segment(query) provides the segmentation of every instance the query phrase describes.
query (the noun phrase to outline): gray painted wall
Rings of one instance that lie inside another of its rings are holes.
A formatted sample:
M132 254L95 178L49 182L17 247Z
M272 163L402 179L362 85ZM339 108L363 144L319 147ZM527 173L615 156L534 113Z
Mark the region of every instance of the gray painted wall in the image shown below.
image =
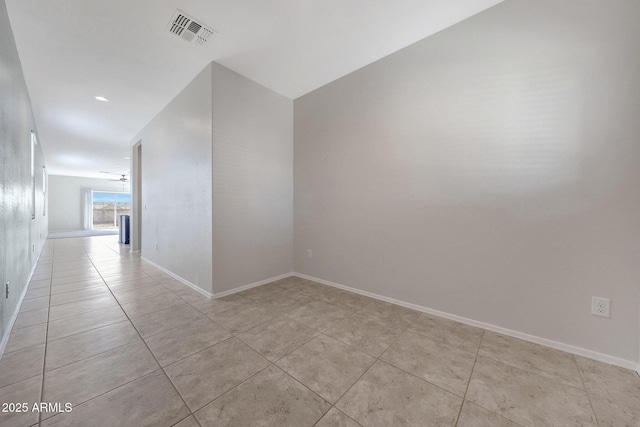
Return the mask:
M142 141L142 256L211 293L219 293L293 271L293 101L269 90L214 62L205 68L131 143Z
M122 182L111 181L108 179L101 179L80 177L49 175L49 231L53 232L60 231L75 231L83 229L82 212L82 190L88 188L97 191L106 191L129 192L129 187L128 183L123 187Z
M214 291L218 293L293 271L292 251L293 245L293 101L266 88L218 64L213 63L213 150L212 154L213 170L213 265Z
M640 81L640 1L527 1L508 1L295 100L294 109L294 167L295 271L436 310L632 361L638 361L639 336L640 278ZM613 311L610 320L590 315L591 296L611 298ZM313 259L306 259L306 249L313 249Z
M42 179L44 160L40 143L36 146L35 157L36 196L35 219L32 221L31 168L31 130L36 131L31 108L31 104L7 14L5 0L0 0L0 200L0 284L2 288L0 294L0 330L4 340L12 318L18 310L18 304L32 272L47 235L47 218L44 211L45 199L43 194ZM6 281L10 282L10 291L9 298L5 300L4 285Z
M183 278L208 292L212 292L211 169L211 127L212 123L211 66L209 65L148 124L131 143L142 141L142 237L141 253L143 257Z

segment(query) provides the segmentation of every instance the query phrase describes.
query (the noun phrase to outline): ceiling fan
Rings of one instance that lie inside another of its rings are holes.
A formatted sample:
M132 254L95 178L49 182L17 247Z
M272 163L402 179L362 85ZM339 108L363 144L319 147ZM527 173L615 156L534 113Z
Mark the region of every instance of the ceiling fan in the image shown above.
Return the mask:
M129 181L129 180L126 176L126 174L121 174L121 177L118 179L111 179L108 181L118 181L124 183L130 182Z

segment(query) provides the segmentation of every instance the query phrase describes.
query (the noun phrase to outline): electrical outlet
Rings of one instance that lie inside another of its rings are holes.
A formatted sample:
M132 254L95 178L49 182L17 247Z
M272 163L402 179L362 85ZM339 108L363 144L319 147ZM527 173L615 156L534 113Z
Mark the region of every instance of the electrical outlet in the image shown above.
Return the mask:
M312 250L308 249L307 252L307 257L308 259L312 259L313 253L312 255Z
M610 318L610 300L605 298L596 297L592 297L592 307L591 311L592 315L599 316L607 318Z

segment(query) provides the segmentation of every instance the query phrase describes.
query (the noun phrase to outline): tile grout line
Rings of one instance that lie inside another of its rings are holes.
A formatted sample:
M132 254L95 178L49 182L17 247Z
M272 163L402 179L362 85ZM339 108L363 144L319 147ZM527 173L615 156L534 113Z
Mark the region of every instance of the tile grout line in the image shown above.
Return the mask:
M575 355L571 355L573 356L572 358L578 370L585 394L586 394L590 405L591 411L594 417L597 426L601 426L597 416L593 403L591 396L588 390L584 381L583 375L579 365L577 361L577 357Z
M156 362L159 368L167 379L168 379L174 390L180 398L187 409L195 419L195 416L178 390L169 377L161 364L140 333L131 320L129 316L122 307L120 303L113 293L110 287L107 285L109 291L118 304L118 306L122 311L131 325L138 335L140 339ZM94 267L95 269L95 264L84 249L82 248L85 253ZM109 392L117 389L123 386L121 385L109 390ZM132 381L142 378L143 376L137 378ZM153 372L158 371L154 370ZM123 258L120 254L118 254Z
M469 377L465 391L462 398L462 403L457 416L455 427L458 425L463 408L466 401L466 397L477 362L479 354L486 332L487 331L483 329L482 335L477 349L474 361Z
M314 301L318 301L322 302L341 308L351 311L351 314L347 318L343 319L331 326L326 328L310 339L306 341L297 347L293 349L271 364L275 365L280 369L299 383L301 384L307 389L321 398L326 401L323 397L319 395L314 391L310 389L293 376L288 372L277 365L277 362L284 358L288 355L292 353L314 339L321 335L337 341L353 349L369 356L375 358L375 360L363 373L335 402L336 403L365 375L373 366L376 362L380 361L384 363L388 364L412 377L425 382L437 388L442 390L447 393L451 394L459 398L461 397L450 391L440 386L415 375L386 361L382 359L383 354L396 343L403 334L410 330L410 322L402 321L408 324L394 339L382 352L377 358L353 346L338 339L332 337L324 333L325 332L332 327L349 319L355 315L359 314L370 319L373 319L381 323L385 323L386 325L386 320L364 313L360 313L368 304L362 307L355 308L339 305L334 304L327 302L322 299L317 297L317 295L314 296L304 295L310 298ZM288 319L298 323L300 323L286 316L287 313L283 314L277 314L275 318L280 317ZM252 347L248 344L243 341L234 334L232 333L235 336L242 342L257 352L257 350ZM420 334L416 334L424 338L429 339L437 343L438 342L433 340L429 337L426 337ZM335 404L330 403L330 407L328 411L335 407ZM289 291L297 292L294 288L285 289ZM211 401L207 403L207 405L222 396L222 395ZM255 300L250 301L259 304L259 301ZM257 325L255 326L248 329L250 330L261 325ZM303 324L300 324L310 329L314 329L307 326ZM479 345L476 351L476 357L479 350ZM336 410L342 412L337 407ZM462 398L463 402L464 404L464 398ZM483 336L485 331L483 330ZM347 415L347 417L352 418ZM325 413L323 416L327 414ZM319 422L320 420L316 421Z
M86 401L79 404L79 406L92 400L116 389L132 382L136 380L144 377L158 370L155 370L150 373L138 378L134 379L123 384L110 390L104 392ZM84 253L88 260L91 265L95 268L95 266L91 260L89 256L82 246L78 245ZM97 355L105 353L103 352L98 353L98 354L84 358L80 360L64 365L64 366L68 366L79 361L86 360ZM43 384L41 388L41 401L44 390L44 376L45 364L43 361ZM46 347L48 344L48 329L49 321L47 321L47 335L45 343L45 362L46 360ZM41 418L43 413L39 413L39 418L38 425L40 425L43 420ZM56 414L46 419L50 419L61 414L61 413ZM67 319L76 316L70 316L65 318ZM95 330L100 328L94 328L89 330ZM69 336L78 335L78 334L73 334ZM119 348L125 345L115 347ZM110 326L109 324L104 326ZM58 341L57 339L53 342ZM52 262L53 267L54 262ZM85 312L81 314L86 314ZM63 337L62 339L67 337ZM55 245L54 250L55 252ZM105 284L106 286L106 281ZM117 298L116 301L117 303ZM89 313L91 312L86 312ZM59 320L61 319L56 319ZM120 322L115 322L118 323ZM135 331L135 326L134 329ZM85 332L87 331L82 331Z
M49 303L47 309L47 317L46 326L44 347L44 351L42 363L42 374L40 396L40 402L42 402L44 397L45 369L46 371L46 359L48 343L49 325L50 311L51 305L51 290L53 279L53 268L55 261L55 243L54 241L52 255L51 272L51 276L49 288ZM38 426L40 426L42 421L42 413L43 412L39 411L38 416Z
M287 355L301 347L318 336L322 334L322 331L315 335L274 362L268 359L250 345L241 339L238 335L261 325L259 324L237 334L228 330L223 326L217 323L206 314L205 317L212 321L217 325L232 335L232 336L220 342L213 344L208 347L174 362L166 366L170 366L192 356L230 339L235 338L269 363L269 364L262 369L246 378L228 390L203 405L194 412L192 414L198 423L195 413L215 401L222 397L265 370L273 366L279 369L294 380L312 393L331 405L327 412L334 406L317 393L309 388L275 363ZM269 321L279 317L299 323L292 319L287 318L284 314L277 314ZM193 304L186 300L183 300L201 313ZM246 298L249 301L246 303L257 303L256 301ZM309 329L314 329L302 324L301 325ZM168 379L173 383L172 379L167 375ZM326 411L321 418L316 423L326 415ZM218 313L219 314L228 310L224 310ZM227 309L232 310L235 306Z
M301 344L297 347L288 352L283 356L274 362L270 362L268 359L264 358L271 363L270 364L262 370L261 370L255 374L249 377L237 385L233 387L226 392L222 394L206 404L202 406L202 407L206 406L212 402L225 395L229 392L245 382L252 378L260 372L261 372L265 369L267 369L273 365L277 365L275 366L280 369L284 372L290 377L307 389L324 400L324 399L315 392L307 387L294 377L286 371L278 366L277 363L279 361L283 358L292 353L312 340L316 338L321 335L325 335L326 336L323 331L330 329L330 327L329 327L315 335L308 340ZM361 379L371 368L377 361L382 360L383 355L387 352L387 350L393 346L403 334L410 330L410 327L408 327L405 329L400 333L398 335L392 343L377 357L375 362L362 374L342 396L336 400L336 403ZM476 355L469 379L462 401L462 404L458 413L458 418L457 416L456 425L459 421L459 418L461 414L463 405L467 401L466 398L467 393L469 388L471 379L479 357L479 352L481 347L480 343L477 350L476 351ZM207 318L217 324L210 316L208 316L204 313L203 313L195 307L192 303L187 300L183 298L178 294L176 294L179 298L202 314ZM440 388L449 393L451 393L451 392L427 381L400 368L392 364L390 364L390 365L395 367L400 370L414 377ZM286 317L286 313L284 314L277 314L276 318L277 317L281 317L286 318L295 322L298 323L293 319ZM332 404L328 410L323 415L318 422L322 419L323 416L333 408L335 407L335 404ZM227 340L223 340L208 347L200 351L203 351L220 343ZM186 405L189 410L191 414L191 416L194 416L194 419L199 423L195 418L195 414L191 410L188 405ZM362 308L353 311L352 310L350 318L354 314L359 312L359 311L363 309ZM232 337L238 338L242 343L246 345L248 345L243 341L239 339L236 334L232 333L231 332ZM582 377L582 373L580 372L582 384L583 384L584 390L586 393L586 387L584 387L584 380ZM171 363L176 363L188 357L192 356L193 355L188 355L177 361ZM170 382L171 382L178 393L181 397L182 398L182 396L173 383L169 377ZM485 336L486 330L483 329L483 334L481 339L481 343L484 338ZM146 341L144 337L143 339L139 333L138 334L146 345ZM251 300L249 301L255 303L260 304L259 301ZM129 317L125 311L125 315L126 315L128 320L132 323L130 318ZM317 300L317 301L326 302L313 297L310 298ZM363 315L364 315L371 318L375 318L364 313ZM590 404L592 407L592 413L593 411L593 406L590 399L589 398ZM158 364L163 371L164 371L164 368L158 363ZM285 290L296 291L293 289L287 289ZM226 328L225 328L220 325L219 326L226 330ZM120 306L122 308L117 299L116 300ZM421 334L417 334L422 336L424 337L425 336ZM424 338L428 338L430 339L431 338L427 336ZM219 313L221 313L227 310L224 310ZM330 337L331 339L335 339L336 338ZM343 343L344 344L350 346L349 344ZM182 399L184 403L186 404L187 403ZM233 307L228 308L232 310ZM383 362L388 363L390 362L383 361ZM512 365L506 364L510 367ZM520 368L514 367L518 370ZM534 372L529 372L534 374L536 373ZM502 416L498 413L495 414ZM171 289L167 289L172 292ZM197 352L193 354L196 354L200 352ZM171 330L176 329L175 327ZM339 340L338 340L336 341L343 342ZM503 363L505 362L502 362L498 361L498 362ZM166 376L168 377L165 372L164 372ZM115 387L118 388L123 386L118 386L120 387ZM489 412L496 413L492 411L491 411ZM148 346L146 347L150 350ZM156 362L159 362L157 360L156 358ZM189 417L188 415L185 419ZM330 304L332 303L328 303L326 304ZM253 348L251 349L255 351ZM261 355L263 358L265 357ZM541 376L545 378L547 377ZM589 396L588 391L587 394ZM597 423L597 419L596 417L596 421ZM259 352L256 353L260 354ZM229 332L228 329L227 332ZM111 287L110 290L111 292ZM345 320L347 319L342 319ZM312 329L314 328L309 328ZM155 354L154 357L155 359ZM575 362L575 357L574 360ZM171 365L166 365L169 366ZM134 381L136 380L131 380Z
M376 357L374 362L357 378L345 392L341 394L331 406L327 412L327 413L333 408L334 408L342 413L339 408L335 407L335 406L364 376L368 372L369 372L374 365L381 360L382 355L393 345L395 344L402 334L403 334L409 329L408 325L403 331L399 333L396 337L389 345L386 349L382 351L378 357ZM322 334L328 337L346 345L370 356L373 357L373 356L367 353L337 339L325 334ZM335 324L341 323L354 316L350 316L346 319L345 319ZM353 314L357 314L363 307L359 309L354 311ZM351 419L353 419L348 414L344 414ZM382 361L384 363L388 363L383 360Z

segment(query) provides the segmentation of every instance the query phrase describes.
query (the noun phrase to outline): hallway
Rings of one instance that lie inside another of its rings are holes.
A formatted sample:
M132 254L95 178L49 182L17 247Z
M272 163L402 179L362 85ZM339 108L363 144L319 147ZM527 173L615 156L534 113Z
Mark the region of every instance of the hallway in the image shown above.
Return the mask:
M594 425L613 425L638 425L640 418L640 378L633 372L429 315L295 277L291 277L212 301L145 263L116 242L115 235L84 238L47 240L0 364L0 393L3 402L29 402L27 413L0 412L0 425L23 426L210 426L357 426L426 425L489 426ZM59 403L58 407L32 411L34 402ZM52 409L63 410L69 402L73 411L57 414Z

